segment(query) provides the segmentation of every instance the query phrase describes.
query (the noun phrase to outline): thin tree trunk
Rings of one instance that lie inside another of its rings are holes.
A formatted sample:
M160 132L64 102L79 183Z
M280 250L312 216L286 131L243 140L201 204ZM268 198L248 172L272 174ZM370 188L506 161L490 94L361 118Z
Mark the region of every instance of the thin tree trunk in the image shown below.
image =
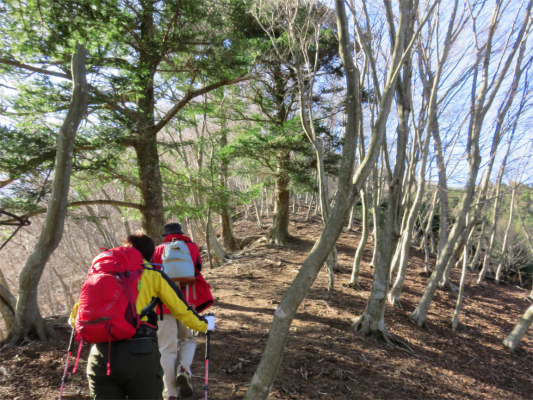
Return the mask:
M42 231L34 250L28 259L20 275L19 296L17 303L15 319L10 332L10 341L9 346L14 346L22 342L31 341L30 337L35 334L41 340L46 341L50 337L55 335L54 331L46 324L40 313L37 296L38 292L38 285L46 264L50 256L56 248L61 240L64 228L64 221L66 216L75 135L82 120L86 116L88 100L88 88L86 79L85 66L86 51L82 44L77 43L75 52L72 57L72 69L73 83L72 98L67 114L58 134L57 147L57 155L48 210Z
M482 269L479 274L476 284L479 285L484 281L487 272L490 266L492 251L494 247L497 227L499 216L500 197L501 177L503 174L503 167L500 171L500 175L498 179L496 193L496 197L494 207L494 214L493 225L491 231L491 236L490 240L489 245L486 251Z
M526 332L533 322L533 305L531 305L524 314L515 326L512 331L503 341L504 346L508 347L513 351L515 351L520 341Z
M6 287L0 284L0 311L3 318L6 326L6 331L7 329L8 333L12 326L15 319L16 302L17 302L13 295L9 291Z
M501 254L501 258L497 270L495 280L496 284L499 284L503 270L505 259L505 255L509 234L510 229L512 225L512 220L514 211L514 207L516 190L516 184L512 191L510 211L509 214L509 218L508 222L504 236L504 240L502 246Z
M224 188L224 195L221 199L223 203L220 212L222 235L224 246L229 252L239 250L239 246L238 246L234 236L232 227L231 210L230 199L228 187L228 166L230 162L228 158L223 156L220 165L220 173L219 177L221 186ZM223 117L222 122L220 144L222 148L226 147L228 143L227 136L226 121Z
M9 286L0 268L0 313L4 320L6 327L6 331L9 332L15 318L16 300L9 290Z
M311 199L309 205L307 214L305 220L306 222L310 220L310 216L314 199L315 198L313 194L311 197Z
M370 264L371 268L375 267L375 262L377 254L377 249L379 245L379 238L381 211L381 192L382 190L381 181L383 170L383 163L382 163L378 177L377 172L378 168L376 167L373 173L373 184L372 199L373 235L373 253L372 260Z
M358 280L359 278L360 265L364 252L368 238L369 234L369 219L368 200L365 189L363 188L360 193L361 197L363 218L362 225L362 232L360 240L355 254L351 278L349 286L356 288L359 286Z
M458 325L458 320L460 312L461 312L464 293L467 273L468 259L468 252L469 254L468 246L464 246L463 253L463 261L461 278L459 288L457 301L456 306L452 320L452 329L455 331ZM467 221L468 219L468 213L467 215Z
M52 271L57 278L60 283L63 293L65 300L65 310L67 314L71 312L70 311L73 307L75 303L72 293L69 287L65 282L54 266L51 266Z
M357 201L355 201L350 211L347 230L350 231L354 230L353 229L354 217L356 205Z
M411 237L413 230L414 224L418 215L424 194L425 184L425 174L431 134L430 133L430 128L428 128L421 153L420 157L421 163L418 178L419 183L416 194L403 231L403 236L397 248L400 248L399 265L397 277L395 282L388 297L390 303L394 306L399 306L399 298L402 290L407 269L409 253L410 249ZM429 116L433 117L434 110L430 107Z
M265 203L266 213L266 217L269 218L271 217L270 212L270 207L269 202L270 196L268 196L268 192L266 188L264 189L265 193Z
M475 253L469 268L472 271L474 271L481 253L481 248L482 250L484 236L487 222L487 217L485 216L482 223L482 226Z
M254 198L253 201L254 206L256 214L258 225L258 226L263 227L264 225L263 218L262 220L261 213L257 199Z

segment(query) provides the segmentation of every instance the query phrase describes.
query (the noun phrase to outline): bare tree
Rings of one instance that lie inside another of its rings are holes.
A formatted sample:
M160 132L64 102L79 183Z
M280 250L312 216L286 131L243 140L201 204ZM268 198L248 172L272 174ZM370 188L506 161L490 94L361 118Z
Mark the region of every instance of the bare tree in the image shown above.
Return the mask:
M481 65L481 83L477 85L477 69L475 70L472 82L472 107L468 132L467 153L469 169L464 195L459 206L457 220L452 229L445 245L437 259L436 265L425 291L418 305L410 316L417 325L422 326L426 325L426 315L438 284L442 277L455 251L455 246L466 226L466 215L470 208L474 194L481 160L479 140L484 120L505 78L515 56L523 44L531 25L530 14L533 1L530 0L524 10L520 9L517 13L523 13L522 22L516 35L511 37L515 38L504 62L492 75L489 69L491 62L493 39L501 17L501 12L505 9L499 1L495 3L484 46L476 46L477 50L476 65ZM481 211L479 206L470 224L474 225ZM473 38L476 39L476 30ZM473 18L474 24L477 19Z

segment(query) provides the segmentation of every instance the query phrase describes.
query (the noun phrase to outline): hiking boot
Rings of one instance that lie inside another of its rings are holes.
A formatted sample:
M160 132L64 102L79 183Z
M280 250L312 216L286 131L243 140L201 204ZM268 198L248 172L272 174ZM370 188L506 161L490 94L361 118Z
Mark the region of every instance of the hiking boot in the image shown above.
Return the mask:
M180 397L186 398L187 397L191 397L193 394L193 389L190 376L186 370L182 367L180 367L176 380L178 387L179 387Z

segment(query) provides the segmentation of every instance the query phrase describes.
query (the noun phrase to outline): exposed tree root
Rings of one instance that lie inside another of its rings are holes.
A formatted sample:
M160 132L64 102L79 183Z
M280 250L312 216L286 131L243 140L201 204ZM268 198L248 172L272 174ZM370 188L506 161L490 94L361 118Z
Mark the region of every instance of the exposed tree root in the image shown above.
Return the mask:
M453 293L458 293L459 288L448 279L443 283L444 282L439 282L438 286L442 289L448 289Z
M355 290L361 291L362 290L359 284L359 282L351 282L347 284L343 284L342 286L347 288L351 288Z
M270 233L267 237L267 241L268 243L276 245L285 247L289 245L289 240L293 237L290 235L285 236L287 237L282 237L278 235L270 235Z
M422 319L417 310L416 308L410 315L410 318L413 323L422 328L428 328L427 321L427 319L426 318Z
M354 330L362 333L366 336L394 347L394 346L398 345L398 340L387 330L383 320L378 323L371 323L370 319L365 312L353 325Z
M388 300L390 304L394 307L398 308L403 309L403 308L400 301L398 296L397 296L391 292L388 295Z
M19 346L21 346L37 341L46 342L57 337L56 333L53 329L42 317L41 319L24 328L24 327L17 328L17 326L14 326L8 337L8 342L2 349L2 351Z

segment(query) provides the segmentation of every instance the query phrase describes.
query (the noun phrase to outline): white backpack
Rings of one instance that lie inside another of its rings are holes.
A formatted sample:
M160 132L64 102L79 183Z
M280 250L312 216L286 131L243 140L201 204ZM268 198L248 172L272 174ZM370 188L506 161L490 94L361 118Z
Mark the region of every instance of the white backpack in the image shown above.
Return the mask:
M164 267L164 271L169 277L173 281L180 287L186 286L187 300L188 302L189 286L193 284L193 298L196 299L195 286L194 288L195 278L195 268L187 245L185 241L174 239L172 241L165 244L162 256L162 263Z

